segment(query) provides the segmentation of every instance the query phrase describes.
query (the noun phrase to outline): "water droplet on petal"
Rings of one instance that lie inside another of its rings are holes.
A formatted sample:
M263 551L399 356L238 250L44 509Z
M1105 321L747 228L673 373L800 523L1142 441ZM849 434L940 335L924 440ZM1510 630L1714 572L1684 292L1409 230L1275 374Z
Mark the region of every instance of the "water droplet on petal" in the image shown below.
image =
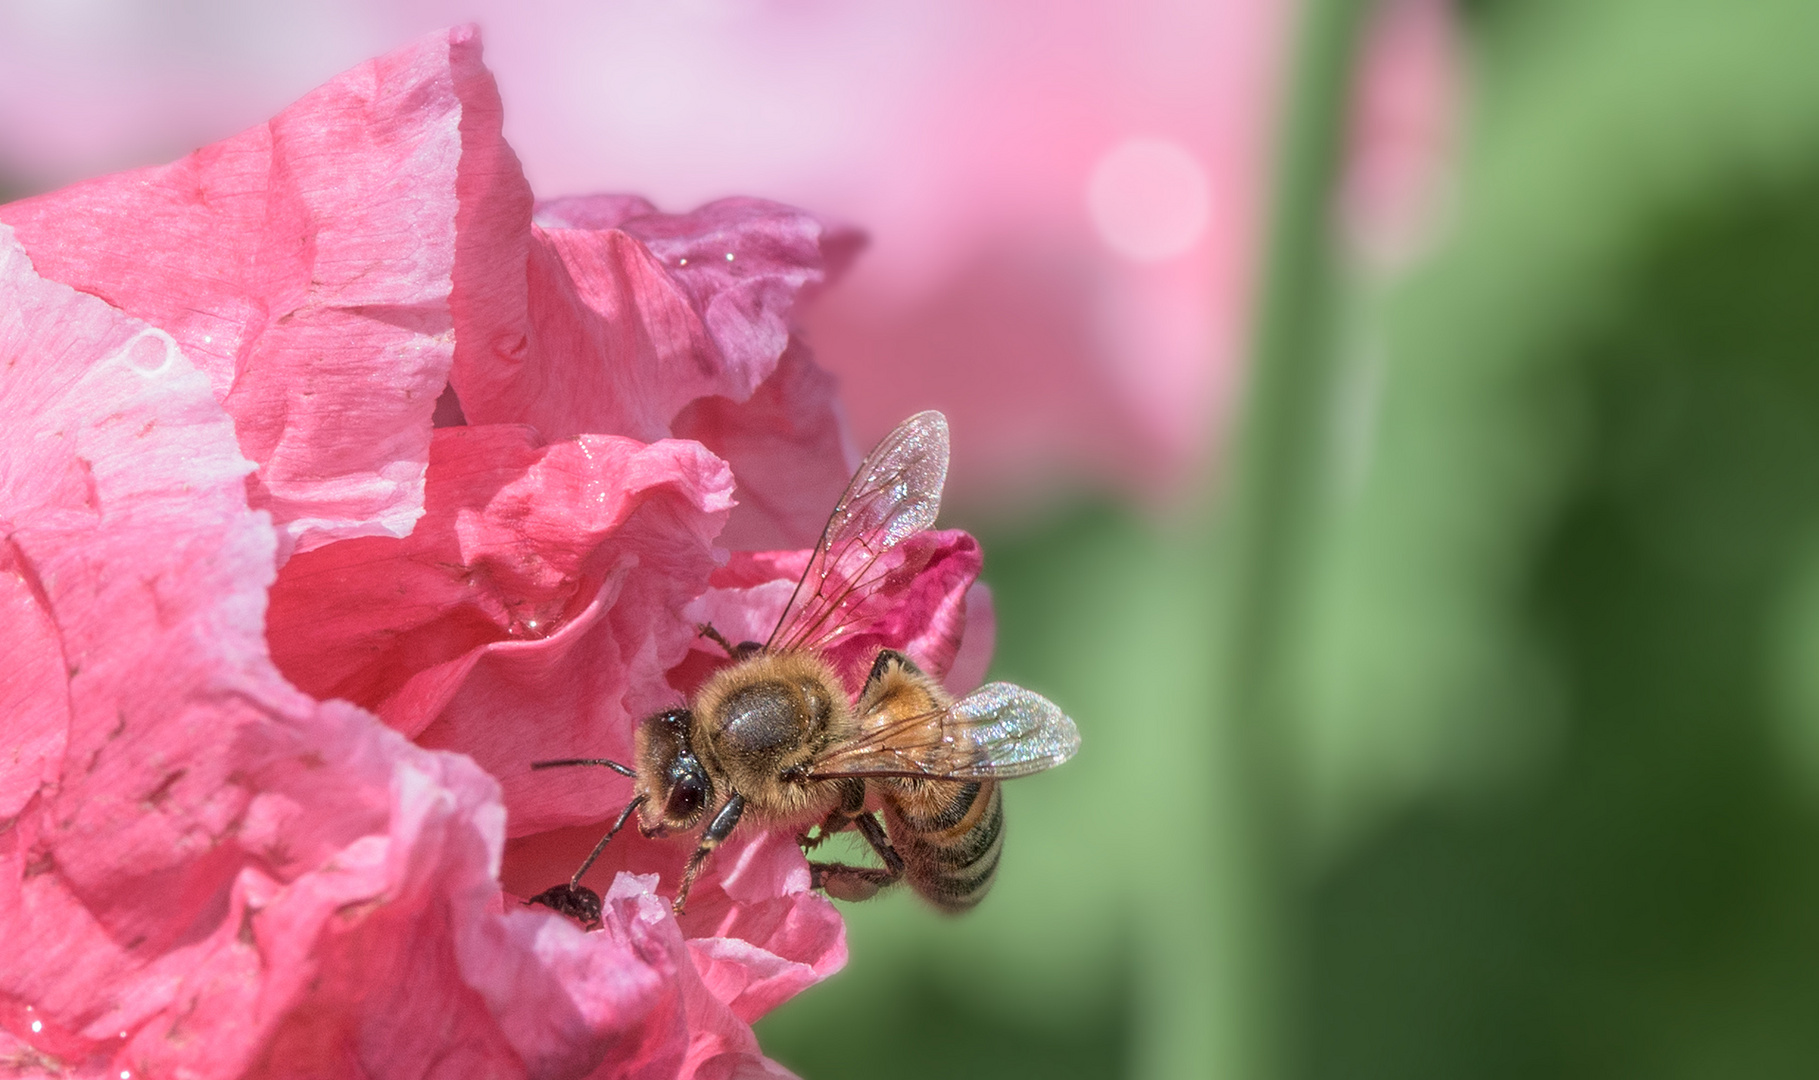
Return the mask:
M43 1026L41 1021L34 1020L31 1024L31 1029L34 1033L38 1033L42 1031Z
M735 260L735 254L729 251L726 255L726 260L730 262Z
M685 257L679 259L679 266L686 266L688 263L688 259Z
M143 377L154 377L163 375L169 372L180 350L173 337L161 329L151 327L140 331L116 352L113 358Z

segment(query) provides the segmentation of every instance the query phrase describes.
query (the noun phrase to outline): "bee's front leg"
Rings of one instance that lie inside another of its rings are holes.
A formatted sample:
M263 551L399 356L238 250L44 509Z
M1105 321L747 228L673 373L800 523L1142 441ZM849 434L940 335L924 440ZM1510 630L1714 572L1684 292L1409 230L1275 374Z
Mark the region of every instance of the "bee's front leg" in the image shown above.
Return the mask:
M700 843L686 865L677 895L672 905L673 912L678 916L684 913L688 895L697 874L707 859L739 822L746 801L742 795L734 793L715 815L704 831Z

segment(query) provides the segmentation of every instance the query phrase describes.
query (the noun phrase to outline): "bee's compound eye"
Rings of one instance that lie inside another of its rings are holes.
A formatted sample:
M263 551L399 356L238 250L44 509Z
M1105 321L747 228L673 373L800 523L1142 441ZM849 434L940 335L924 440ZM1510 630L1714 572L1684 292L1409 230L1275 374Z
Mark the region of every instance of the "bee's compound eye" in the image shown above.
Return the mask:
M679 757L671 771L671 783L665 807L665 818L672 821L691 820L702 812L709 798L710 786L704 771L691 754Z

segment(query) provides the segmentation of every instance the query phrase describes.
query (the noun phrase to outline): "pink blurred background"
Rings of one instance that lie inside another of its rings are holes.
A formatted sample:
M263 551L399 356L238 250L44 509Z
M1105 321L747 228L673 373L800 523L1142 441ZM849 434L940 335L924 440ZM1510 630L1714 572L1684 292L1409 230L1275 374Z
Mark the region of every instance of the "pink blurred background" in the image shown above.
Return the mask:
M477 20L507 108L506 131L539 197L603 190L641 193L671 211L734 192L777 198L865 228L873 241L848 279L814 304L805 320L820 362L841 377L854 438L863 447L917 408L944 408L954 427L953 498L977 514L1012 514L1080 489L1115 488L1166 500L1206 456L1234 389L1264 212L1269 145L1290 13L1283 0L1008 0L1002 3L679 0L503 0L288 3L197 0L156 6L123 0L18 0L0 6L0 189L17 196L131 166L160 162L260 121L335 72L444 24ZM1446 142L1454 87L1451 37L1444 0L1393 0L1369 50L1343 210L1364 251L1390 258L1419 234Z

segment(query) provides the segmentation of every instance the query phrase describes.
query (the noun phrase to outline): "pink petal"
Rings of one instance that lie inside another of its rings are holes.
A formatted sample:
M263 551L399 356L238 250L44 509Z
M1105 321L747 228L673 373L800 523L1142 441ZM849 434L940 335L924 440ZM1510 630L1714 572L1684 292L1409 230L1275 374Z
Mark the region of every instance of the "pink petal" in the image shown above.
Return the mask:
M945 680L958 654L967 628L968 594L982 568L982 555L976 541L964 532L951 530L918 536L903 544L903 562L892 576L890 587L897 597L867 628L851 635L833 654L849 673L868 667L878 648L900 648L934 677Z
M934 677L946 679L967 632L968 592L979 575L983 560L976 541L963 531L929 531L909 538L886 556L887 575L871 599L850 614L849 631L839 644L825 653L856 694L879 649L888 648L903 650ZM767 641L811 555L806 551L733 552L727 565L714 573L710 589L686 609L691 621L710 623L731 641ZM715 646L697 641L688 658L670 670L669 681L680 690L689 691L725 659Z
M689 909L681 921L704 984L741 1019L752 1023L779 1004L841 969L847 958L843 924L831 902L810 890L807 864L793 836L782 830L752 836L742 847L716 852L712 882L691 895Z
M672 217L628 197L564 201L537 228L472 31L453 31L342 76L270 123L176 163L5 208L46 265L93 297L39 279L7 231L0 249L0 407L23 418L0 465L0 610L18 630L0 648L0 704L14 721L15 751L0 771L0 939L29 943L30 966L0 960L0 1026L16 1038L22 1001L40 1018L30 1047L73 1067L222 1075L786 1075L759 1055L747 1023L844 963L844 930L789 835L751 831L720 850L679 924L652 888L672 894L686 844L629 838L609 852L608 933L588 935L548 911L498 907L506 821L498 784L467 757L413 747L356 705L368 705L424 745L468 752L504 781L517 842L504 864L513 887L563 878L599 829L539 831L601 817L624 802L622 777L531 773L530 761L563 753L627 755L633 719L677 700L678 671L723 659L694 651L693 605L708 599L730 627L774 619L807 552L747 556L730 578L714 574L714 543L733 506L728 465L695 442L623 439L686 430L734 463L744 504L728 539L743 546L811 544L852 465L831 383L789 334L795 307L851 256L855 236L761 200L728 200ZM928 534L894 553L892 578L837 660L850 670L888 643L945 672L963 647L978 548L963 534Z
M655 205L642 196L622 194L592 194L539 200L535 208L535 223L545 228L592 230L618 229L630 220L660 213Z
M643 243L664 266L676 268L674 277L700 313L727 366L728 397L743 401L770 372L788 342L791 313L843 274L866 241L856 230L826 224L808 213L762 199L737 197L718 200L683 215L652 213L626 219L618 227Z
M520 833L599 817L597 800L575 798L531 775L530 761L564 754L563 746L628 756L632 720L669 702L662 672L681 657L694 633L679 611L703 589L714 566L712 544L728 510L731 478L724 465L693 443L671 440L647 446L628 439L595 435L545 446L529 427L493 425L438 429L432 446L427 514L409 537L348 540L292 558L273 587L268 633L278 665L298 686L319 697L343 697L368 707L421 743L469 753L506 783L514 831Z
M831 975L845 964L847 955L843 922L830 900L810 890L806 860L789 832L740 829L714 855L692 889L687 913L677 921L704 986L741 1021L750 1023L791 996ZM583 882L604 893L633 878L663 896L673 896L696 838L683 836L652 841L629 829L614 837ZM507 891L528 896L567 878L600 838L604 825L544 832L509 842L502 873ZM623 804L629 793L629 782L600 770L593 780Z
M502 224L488 259L476 263L474 294L489 297L488 303L456 306L456 333L461 345L451 380L469 423L526 422L553 439L588 432L622 434L648 440L665 437L677 412L699 397L720 396L743 402L774 370L788 342L790 317L801 298L841 269L857 246L856 233L829 228L801 211L754 199L727 199L682 216L654 213L640 200L610 195L545 204L527 238L508 236Z
M719 543L734 550L767 550L813 547L859 461L847 437L834 379L814 364L806 345L794 338L770 377L742 404L721 396L699 398L674 418L674 435L699 441L731 466L736 480L736 505Z
M0 758L0 822L18 814L44 783L54 778L64 751L70 719L70 704L64 685L69 673L57 626L48 609L43 583L37 580L27 558L11 535L0 539L0 622L7 630L0 642L0 716L4 716L10 752Z
M234 421L241 451L261 466L251 487L254 506L270 510L290 543L306 549L337 537L407 533L420 512L430 415L452 362L450 291L455 266L458 170L464 195L481 184L470 174L484 167L502 170L510 154L499 138L497 92L480 62L477 34L470 28L435 35L345 73L263 124L169 165L110 176L0 208L44 275L97 296L168 331L202 370Z
M991 591L986 583L977 581L967 589L964 599L963 635L944 680L945 689L957 696L963 696L982 685L985 680L995 646L996 620Z
M633 1045L682 1061L688 1035L646 1023L671 988L663 972L625 941L582 933L549 912L500 912L496 868L505 830L495 782L462 757L420 750L345 702L320 705L289 687L266 658L262 628L264 591L272 578L277 538L264 515L249 510L232 420L213 399L207 378L162 335L94 298L37 277L9 231L0 226L0 409L17 421L0 432L0 520L6 521L5 597L28 610L21 664L0 666L0 699L55 703L32 713L31 769L8 772L8 796L23 807L0 828L0 1044L25 1070L90 1075L294 1076L579 1074Z
M843 275L866 242L862 233L850 228L830 225L799 209L745 196L721 199L683 214L664 214L639 197L595 195L548 200L538 205L535 218L542 227L590 230L618 229L643 243L662 265L674 268L674 280L693 301L729 368L731 397L742 401L767 374L788 341L793 310Z
M697 974L690 953L665 900L653 891L656 882L649 878L621 874L604 898L605 934L626 941L668 977L667 996L660 1006L675 1030L686 1033L686 1052L679 1061L636 1055L593 1074L597 1077L630 1075L669 1076L707 1080L739 1076L790 1077L788 1072L764 1059L749 1028L709 991ZM662 1044L666 1050L677 1045L673 1037Z

